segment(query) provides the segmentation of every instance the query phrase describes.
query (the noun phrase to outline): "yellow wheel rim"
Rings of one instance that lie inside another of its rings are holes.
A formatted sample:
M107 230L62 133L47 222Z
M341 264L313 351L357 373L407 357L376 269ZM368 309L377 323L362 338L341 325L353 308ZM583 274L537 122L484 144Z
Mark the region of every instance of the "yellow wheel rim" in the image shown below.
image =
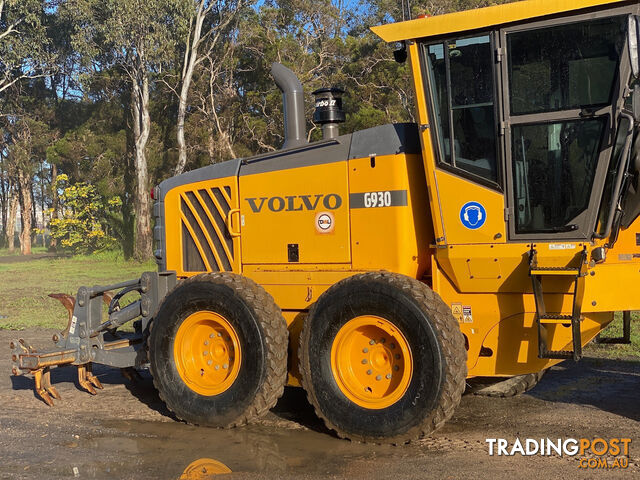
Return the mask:
M386 319L375 316L359 316L347 322L338 332L333 343L331 353L331 365L333 374L339 388L348 399L360 406L369 409L381 409L393 405L404 395L411 381L413 367L411 349L405 337L395 325Z
M178 373L187 386L200 395L211 396L219 394L227 390L237 378L241 363L241 347L236 331L224 317L211 311L199 311L188 316L179 327L174 344L174 358Z

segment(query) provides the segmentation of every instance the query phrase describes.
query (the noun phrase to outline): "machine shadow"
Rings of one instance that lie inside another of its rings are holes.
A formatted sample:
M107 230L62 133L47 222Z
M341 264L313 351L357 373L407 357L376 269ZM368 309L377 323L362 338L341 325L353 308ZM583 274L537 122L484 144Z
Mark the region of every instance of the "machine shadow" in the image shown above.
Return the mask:
M317 417L313 408L309 403L306 396L306 392L301 387L290 387L286 387L283 395L278 401L275 407L271 409L271 413L284 420L295 422L308 429L319 433L328 434L337 438L336 434L325 426L321 419Z
M640 421L640 411L638 404L637 396L640 389L640 361L607 359L586 356L578 362L567 360L556 366L552 367L538 385L527 394L533 397L544 401L567 403L592 406L600 410L622 416L635 421Z

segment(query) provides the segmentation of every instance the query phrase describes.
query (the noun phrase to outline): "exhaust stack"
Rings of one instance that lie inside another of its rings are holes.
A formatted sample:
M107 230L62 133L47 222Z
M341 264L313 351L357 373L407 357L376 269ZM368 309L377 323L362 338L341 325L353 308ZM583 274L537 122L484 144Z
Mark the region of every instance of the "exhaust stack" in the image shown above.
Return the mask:
M274 78L276 84L283 94L284 117L285 129L285 141L282 147L284 149L305 145L308 143L306 139L306 123L304 113L304 97L302 85L296 76L291 70L279 63L273 63L271 73Z

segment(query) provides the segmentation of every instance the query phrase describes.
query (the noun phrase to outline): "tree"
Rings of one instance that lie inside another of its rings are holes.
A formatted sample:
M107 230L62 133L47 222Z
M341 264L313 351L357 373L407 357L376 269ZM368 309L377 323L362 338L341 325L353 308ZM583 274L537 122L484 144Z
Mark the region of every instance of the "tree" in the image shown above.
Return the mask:
M129 145L135 178L134 210L136 219L134 256L140 260L149 258L152 253L152 244L147 154L146 149L151 129L151 120L149 110L150 93L153 73L161 71L164 65L170 58L176 42L174 25L180 2L168 0L70 0L68 4L69 10L76 20L76 28L74 36L74 45L84 56L86 62L94 65L94 74L115 66L122 70L127 78L130 89L130 140Z
M48 40L45 23L46 11L53 3L49 0L0 0L0 94L23 79L42 77L48 75L48 68L54 64L51 54L46 49Z
M237 16L249 2L242 0L228 0L223 2L210 0L190 0L189 26L184 47L184 58L182 63L181 84L178 100L178 107L176 128L179 156L175 171L176 175L183 172L187 161L187 149L184 132L185 120L188 104L188 97L195 69L203 60L208 59L210 64L220 51L224 51L219 46L225 41L228 31L236 22Z
M114 246L116 239L108 233L110 229L109 220L121 203L120 197L113 197L107 200L100 195L94 185L82 182L69 185L67 176L63 174L58 177L54 186L55 190L63 190L60 195L61 211L61 217L52 219L50 225L52 237L60 241L61 248L74 253L88 253L107 249Z

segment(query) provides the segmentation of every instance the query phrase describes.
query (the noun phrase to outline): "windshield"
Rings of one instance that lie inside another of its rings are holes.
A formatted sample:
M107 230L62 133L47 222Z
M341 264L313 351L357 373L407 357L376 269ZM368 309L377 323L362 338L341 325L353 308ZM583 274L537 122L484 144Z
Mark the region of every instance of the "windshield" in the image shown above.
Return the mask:
M510 98L511 115L515 115L567 110L584 107L610 104L621 54L626 38L627 16L621 16L591 21L508 34Z

